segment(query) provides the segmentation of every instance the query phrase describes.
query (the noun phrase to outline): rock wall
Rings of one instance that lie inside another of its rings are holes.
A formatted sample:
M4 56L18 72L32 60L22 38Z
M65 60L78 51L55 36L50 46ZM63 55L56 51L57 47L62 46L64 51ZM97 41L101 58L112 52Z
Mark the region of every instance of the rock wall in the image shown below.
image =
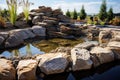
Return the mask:
M46 35L46 28L39 26L33 26L32 28L22 29L10 30L12 31L6 32L0 32L0 48L8 48L15 47L21 44L23 44L26 39L28 39L38 37L45 37Z

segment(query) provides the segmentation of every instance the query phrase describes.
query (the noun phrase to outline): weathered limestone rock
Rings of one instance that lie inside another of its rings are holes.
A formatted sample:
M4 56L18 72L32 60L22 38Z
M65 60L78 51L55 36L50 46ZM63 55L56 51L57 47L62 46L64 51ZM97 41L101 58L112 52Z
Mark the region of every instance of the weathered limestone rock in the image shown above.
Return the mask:
M0 32L0 36L1 36L6 39L7 38L9 33L7 32Z
M110 40L115 41L120 41L120 31L112 31L112 39Z
M37 36L45 37L46 35L46 28L45 28L41 26L33 26L32 29L33 33Z
M38 66L40 67L41 71L48 75L49 74L53 74L60 73L64 72L67 66L68 66L68 62L66 57L68 56L64 56L67 54L61 53L55 53L57 54L51 53L47 53L49 54L40 55L35 58L38 60L40 60L40 62Z
M5 39L1 36L0 37L0 46L4 41Z
M113 42L109 42L107 46L107 47L113 51L115 55L115 59L120 59L120 42L116 41L111 41Z
M97 47L93 47L91 51L90 50L92 60L94 64L95 67L99 66L101 64L110 62L114 60L114 54L111 50L107 48Z
M91 68L93 63L90 59L90 55L89 51L85 49L74 48L71 50L71 54L72 62L73 62L72 69L73 71L80 70L90 69Z
M35 16L32 21L33 24L37 24L37 23L42 21L40 16Z
M0 80L16 80L16 71L12 64L12 61L4 59L0 59Z
M17 68L17 70L18 80L37 80L36 75L36 70L38 62L35 60L31 60L33 59L29 60L23 60L19 61Z
M111 38L112 38L111 31L109 30L107 31L101 31L99 35L99 43L108 43Z
M98 45L98 43L88 42L83 42L85 43L81 43L73 47L77 48L86 49L90 49L90 48Z

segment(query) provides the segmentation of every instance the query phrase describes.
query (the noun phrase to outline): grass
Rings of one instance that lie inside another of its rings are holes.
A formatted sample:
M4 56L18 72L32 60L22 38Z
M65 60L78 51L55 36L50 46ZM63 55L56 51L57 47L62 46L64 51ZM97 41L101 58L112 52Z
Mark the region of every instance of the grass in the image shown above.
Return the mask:
M33 43L34 46L38 48L42 51L46 52L46 53L51 51L52 50L56 49L58 47L62 47L60 46L67 47L72 47L77 44L84 42L84 40L80 38L78 39L72 40L68 39L54 38L56 39L43 40L39 42Z

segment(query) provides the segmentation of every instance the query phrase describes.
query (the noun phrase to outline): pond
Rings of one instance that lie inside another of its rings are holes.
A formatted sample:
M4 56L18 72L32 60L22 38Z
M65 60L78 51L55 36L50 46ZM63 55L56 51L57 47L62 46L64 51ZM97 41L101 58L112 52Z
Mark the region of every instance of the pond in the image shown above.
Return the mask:
M1 51L1 54L0 55L3 56L8 57L6 58L17 56L31 56L37 54L42 54L50 52L52 50L56 49L58 47L62 46L67 47L71 47L77 44L84 42L84 40L80 38L76 39L68 39L54 38L55 39L43 40L38 40L31 43L27 43L25 46L18 48L11 49L7 50Z

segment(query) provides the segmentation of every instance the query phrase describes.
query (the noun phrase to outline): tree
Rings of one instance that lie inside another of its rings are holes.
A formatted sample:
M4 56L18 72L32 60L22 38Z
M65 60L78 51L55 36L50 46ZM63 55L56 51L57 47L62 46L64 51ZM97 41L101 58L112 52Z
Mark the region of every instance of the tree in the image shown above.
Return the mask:
M107 10L106 4L106 0L103 0L102 4L100 8L99 17L100 20L105 21L106 17L107 19L107 15L106 8Z
M82 8L80 12L80 18L81 20L85 19L87 14L86 13L83 5Z
M71 17L70 11L68 10L67 9L66 16Z
M107 20L109 21L113 19L114 17L113 11L112 7L111 7L108 12L107 15Z
M75 8L73 14L73 19L77 19L78 16Z

